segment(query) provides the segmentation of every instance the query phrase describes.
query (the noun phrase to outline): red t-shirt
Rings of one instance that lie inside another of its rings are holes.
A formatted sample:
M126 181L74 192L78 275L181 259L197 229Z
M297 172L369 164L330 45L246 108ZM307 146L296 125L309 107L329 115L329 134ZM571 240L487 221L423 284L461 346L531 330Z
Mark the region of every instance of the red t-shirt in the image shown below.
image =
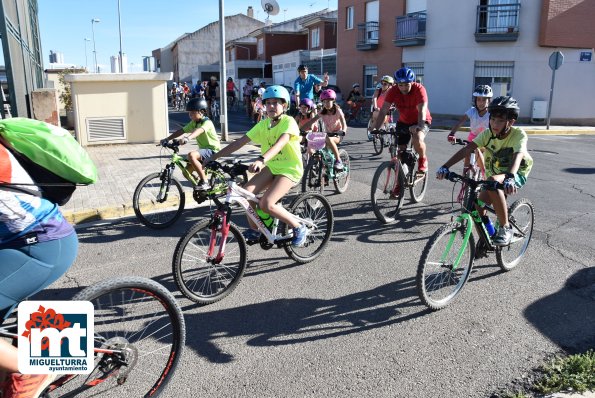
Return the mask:
M399 114L399 122L407 124L417 124L418 120L418 116L417 105L421 103L428 102L427 92L422 84L414 82L412 84L411 91L406 95L402 94L397 85L391 87L386 95L385 102L396 104ZM426 122L431 125L431 117L429 109L426 110Z

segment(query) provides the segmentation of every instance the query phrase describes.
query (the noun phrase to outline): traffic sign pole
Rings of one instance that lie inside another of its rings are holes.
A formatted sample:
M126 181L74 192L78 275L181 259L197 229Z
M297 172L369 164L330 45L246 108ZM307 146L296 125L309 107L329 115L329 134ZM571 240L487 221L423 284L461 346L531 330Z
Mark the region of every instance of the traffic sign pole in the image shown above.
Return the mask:
M564 55L559 51L555 51L550 55L549 60L549 65L552 70L552 76L550 92L550 96L548 104L547 120L546 129L549 130L550 124L550 118L553 98L553 94L555 81L555 76L556 70L560 68L563 63Z

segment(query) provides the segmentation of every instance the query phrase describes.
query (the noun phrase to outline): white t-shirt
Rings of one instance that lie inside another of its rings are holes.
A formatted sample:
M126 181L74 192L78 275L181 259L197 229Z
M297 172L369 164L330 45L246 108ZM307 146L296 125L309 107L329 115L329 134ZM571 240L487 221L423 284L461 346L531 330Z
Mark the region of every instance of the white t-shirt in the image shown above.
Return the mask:
M487 112L481 117L476 107L472 107L465 113L470 121L470 133L467 139L469 141L471 141L482 132L489 128L489 112Z

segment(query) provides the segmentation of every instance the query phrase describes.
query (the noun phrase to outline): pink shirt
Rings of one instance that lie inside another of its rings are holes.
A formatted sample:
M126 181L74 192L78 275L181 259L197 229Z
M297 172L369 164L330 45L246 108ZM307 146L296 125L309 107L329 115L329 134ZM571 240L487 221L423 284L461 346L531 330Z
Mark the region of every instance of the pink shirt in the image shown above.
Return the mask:
M337 132L342 131L343 127L342 128L341 120L343 116L343 111L339 107L335 105L336 111L334 115L330 113L326 114L320 113L320 117L323 123L324 131L327 132Z

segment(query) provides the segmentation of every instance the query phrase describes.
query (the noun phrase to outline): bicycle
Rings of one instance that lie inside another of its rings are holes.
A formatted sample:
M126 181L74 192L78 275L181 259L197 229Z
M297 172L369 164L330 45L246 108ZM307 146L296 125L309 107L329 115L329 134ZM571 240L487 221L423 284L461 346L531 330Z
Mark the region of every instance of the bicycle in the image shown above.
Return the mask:
M371 201L374 214L379 221L385 224L394 222L402 207L405 188L408 188L412 202L417 203L423 200L427 189L428 179L427 173L418 171L418 160L419 156L412 146L412 140L410 140L408 146L403 150L399 148L397 131L394 127L387 131L379 129L376 135L390 135L388 149L391 156L391 160L380 164L374 174L371 186Z
M200 221L191 227L179 240L175 250L172 264L174 279L179 289L188 299L203 305L214 303L229 295L238 285L244 273L247 261L247 245L259 244L263 250L268 250L275 246L283 248L288 256L300 264L311 262L320 256L325 249L332 234L334 219L330 204L322 195L315 193L300 194L293 200L287 209L299 222L309 228L305 245L298 247L292 246L292 228L258 209L254 210L248 202L258 203L259 197L237 185L234 178L247 170L248 166L238 163L231 165L224 165L211 161L207 167L220 170L229 175L227 194L223 202L213 196L217 208L209 220ZM257 225L261 235L258 240L246 241L236 225L231 220L233 204L239 204L251 220Z
M216 125L220 125L220 108L218 99L213 98L211 101L210 108L211 119Z
M417 270L416 282L418 294L422 302L432 310L437 310L445 307L458 295L469 278L475 259L488 256L488 252L495 252L498 265L504 271L510 271L518 265L526 252L531 239L534 222L534 207L528 199L523 198L516 201L508 208L508 221L513 230L513 238L509 245L502 247L493 245L492 240L476 207L484 207L490 214L495 214L495 210L478 199L478 193L482 188L493 189L502 189L503 185L493 181L475 180L452 172L446 177L453 182L462 181L469 186L469 194L459 216L454 220L438 229L428 241L423 251ZM472 232L474 225L479 237L477 246Z
M92 396L111 397L158 397L169 383L179 363L185 344L186 330L182 310L171 293L163 286L152 280L139 277L121 277L103 281L88 287L76 294L72 300L92 301L94 309L94 366L91 374L58 375L40 397L88 397ZM16 344L18 337L17 311L11 312L9 308L0 317L0 338L9 338Z
M148 227L155 229L162 229L173 225L179 218L184 210L186 198L181 182L173 174L176 168L180 169L183 175L194 187L198 185L198 179L186 169L188 163L187 159L179 153L179 141L174 140L162 146L173 151L170 162L159 172L152 173L143 178L136 187L133 196L133 208L136 216L141 223ZM227 177L216 170L209 172L205 170L211 189L205 191L193 190L193 198L199 205L211 196L224 195L227 189ZM238 178L237 182L241 184L248 180L246 172Z
M454 204L457 203L462 207L467 201L469 194L470 189L468 185L462 179L453 185L452 197L453 209L454 211ZM470 156L470 163L469 167L465 168L463 175L474 180L479 180L481 175L481 171L478 165L477 166L475 151ZM452 141L452 145L460 145L467 146L470 142L466 140L456 138ZM456 200L455 197L455 192L456 193ZM457 186L460 185L460 188Z
M391 144L392 134L386 141L383 134L379 134L373 133L372 117L369 119L367 130L368 140L372 141L374 149L373 155L380 155L384 147L389 147ZM390 110L386 117L387 118L387 122L383 124L381 130L389 131L392 128L396 128L396 123L393 122L393 118L392 116L393 112L396 108L393 106L391 106Z
M311 132L306 135L307 147L316 151L310 155L304 170L304 175L302 179L302 192L320 192L322 195L325 187L332 181L337 193L344 193L347 189L350 179L350 160L347 151L343 149L339 149L339 155L344 168L340 171L336 171L334 167L335 161L335 157L331 150L325 147L326 140L326 136L344 136L346 132L330 133L317 133Z

